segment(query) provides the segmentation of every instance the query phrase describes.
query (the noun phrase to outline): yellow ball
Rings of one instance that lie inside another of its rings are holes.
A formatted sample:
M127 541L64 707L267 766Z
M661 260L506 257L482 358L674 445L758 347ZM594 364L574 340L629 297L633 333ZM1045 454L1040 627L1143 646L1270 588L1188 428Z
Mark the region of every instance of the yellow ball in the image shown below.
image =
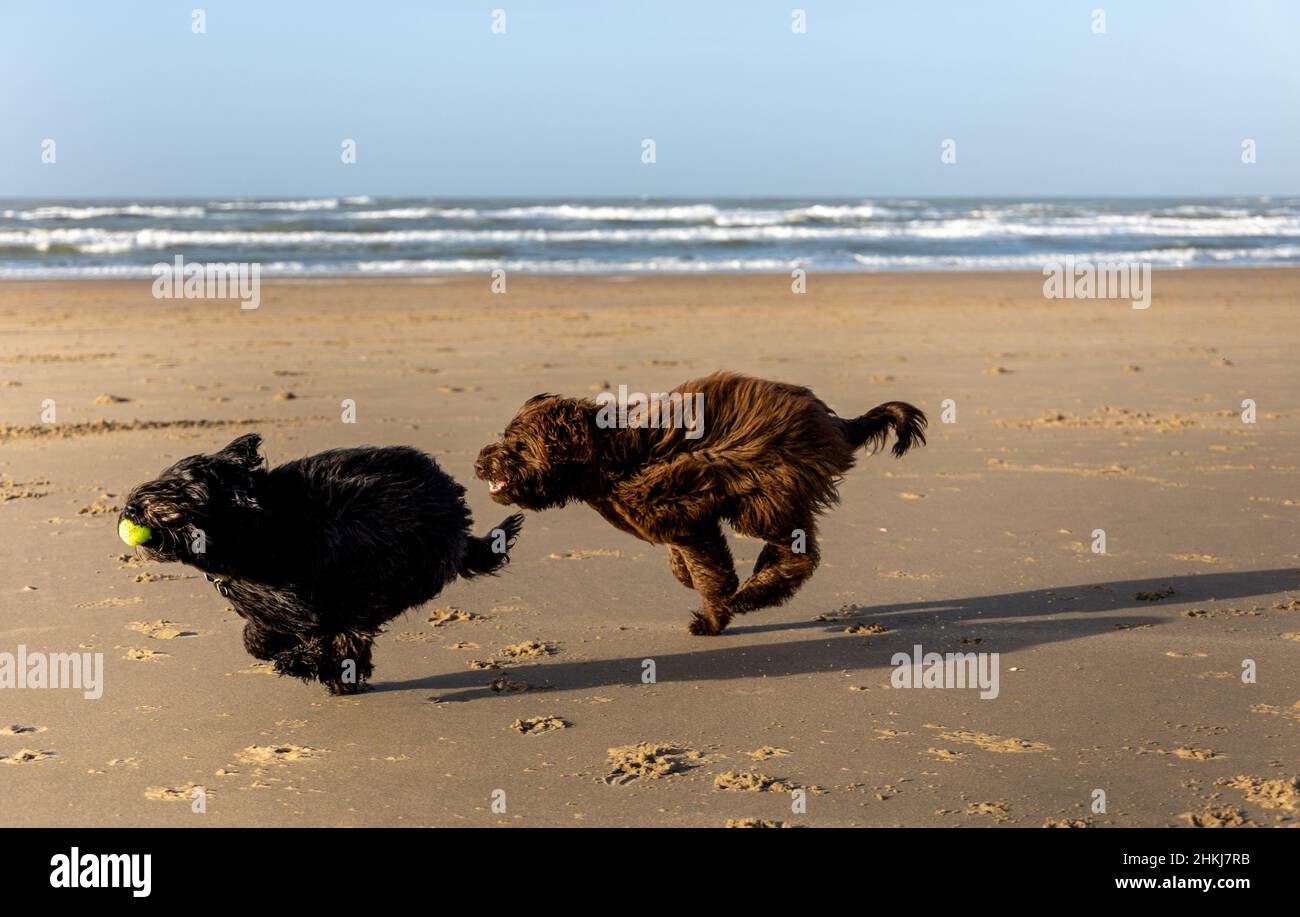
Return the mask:
M119 521L118 532L119 536L128 546L138 546L148 542L152 535L151 529L147 526L134 523L127 519L123 519Z

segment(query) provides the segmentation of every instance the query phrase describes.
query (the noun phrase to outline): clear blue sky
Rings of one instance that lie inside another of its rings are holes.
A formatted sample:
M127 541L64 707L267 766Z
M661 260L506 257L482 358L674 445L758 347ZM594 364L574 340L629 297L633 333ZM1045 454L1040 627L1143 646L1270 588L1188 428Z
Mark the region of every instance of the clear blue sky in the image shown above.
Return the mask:
M483 195L1196 195L1300 192L1300 1L1091 0L822 2L818 0L635 2L542 0L313 2L0 0L0 196ZM1258 164L1241 165L1239 144L1248 137L1258 141ZM358 163L344 166L338 155L344 137L357 140ZM507 11L507 34L495 36L489 28L493 8ZM957 140L957 165L939 163L942 139ZM57 164L40 163L41 140L57 140ZM639 142L656 140L658 163L642 165ZM791 33L791 9L807 10L807 34ZM191 33L193 7L207 11L207 34ZM1105 8L1107 34L1092 34L1092 9Z

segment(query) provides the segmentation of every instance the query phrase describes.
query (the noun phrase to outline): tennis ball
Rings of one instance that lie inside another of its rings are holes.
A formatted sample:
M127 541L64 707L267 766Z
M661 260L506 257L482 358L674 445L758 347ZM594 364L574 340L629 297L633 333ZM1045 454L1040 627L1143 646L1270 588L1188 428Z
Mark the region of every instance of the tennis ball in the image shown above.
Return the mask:
M138 546L147 542L152 536L152 532L148 526L136 524L125 518L119 521L118 532L120 539L130 546Z

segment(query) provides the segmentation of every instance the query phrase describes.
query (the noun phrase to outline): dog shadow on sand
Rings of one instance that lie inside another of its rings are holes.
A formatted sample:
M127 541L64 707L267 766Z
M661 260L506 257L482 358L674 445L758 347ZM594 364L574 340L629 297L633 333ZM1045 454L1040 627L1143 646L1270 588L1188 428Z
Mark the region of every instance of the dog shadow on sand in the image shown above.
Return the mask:
M1213 573L1077 585L945 600L853 606L851 617L837 618L831 611L824 619L760 623L764 616L782 614L779 608L736 619L720 637L693 638L691 651L658 654L648 642L643 656L511 666L498 671L469 670L406 680L374 683L375 691L424 690L442 701L463 701L500 696L486 685L494 676L524 682L536 690L565 691L640 684L643 659L655 660L658 682L705 681L868 670L886 667L894 652L910 652L916 642L927 652L1010 652L1035 645L1077 639L1136 627L1164 625L1182 614L1166 606L1266 597L1300 589L1300 570L1292 568L1226 573ZM738 644L732 639L784 631L819 634L808 639ZM888 628L864 650L863 638L845 633L854 624L878 624ZM979 638L979 643L962 643L962 639Z

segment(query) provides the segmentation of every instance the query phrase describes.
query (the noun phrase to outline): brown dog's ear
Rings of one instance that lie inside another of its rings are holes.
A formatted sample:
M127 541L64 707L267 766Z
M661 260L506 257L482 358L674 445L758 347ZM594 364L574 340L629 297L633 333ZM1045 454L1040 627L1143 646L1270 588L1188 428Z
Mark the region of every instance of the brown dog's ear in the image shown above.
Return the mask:
M558 398L547 410L546 423L542 435L548 450L570 462L589 462L594 458L595 416L580 400L547 396Z
M532 404L542 400L558 397L557 395L550 393L540 393L533 396L526 401L525 405Z
M258 467L264 460L259 451L263 439L256 432L237 437L217 454L252 469Z

